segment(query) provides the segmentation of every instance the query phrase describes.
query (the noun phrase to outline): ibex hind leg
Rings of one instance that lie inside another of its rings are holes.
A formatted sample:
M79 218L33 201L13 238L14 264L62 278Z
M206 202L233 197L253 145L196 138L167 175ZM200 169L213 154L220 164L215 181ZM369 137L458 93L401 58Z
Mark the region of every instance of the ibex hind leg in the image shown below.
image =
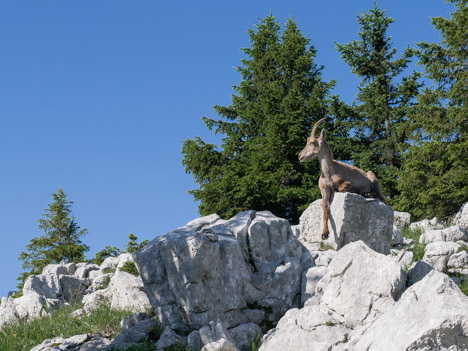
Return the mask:
M383 193L382 192L379 182L376 176L372 171L368 171L367 174L368 179L370 180L372 184L372 188L373 192L377 197L379 199L386 204L387 204L387 201Z

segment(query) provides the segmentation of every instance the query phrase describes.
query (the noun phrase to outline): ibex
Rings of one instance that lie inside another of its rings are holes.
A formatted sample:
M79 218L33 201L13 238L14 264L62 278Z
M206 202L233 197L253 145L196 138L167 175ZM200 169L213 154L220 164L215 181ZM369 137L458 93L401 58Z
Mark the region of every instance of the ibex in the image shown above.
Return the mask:
M335 192L349 192L359 194L368 197L376 197L386 204L386 200L381 190L380 185L375 175L371 170L367 173L356 167L334 160L329 144L325 141L325 129L322 130L319 138L316 137L317 128L327 119L323 118L316 123L312 129L311 136L307 138L307 143L303 150L299 153L299 160L302 162L318 157L321 169L321 175L319 179L319 187L321 191L322 198L323 222L322 241L329 237L328 221L330 206L330 197Z

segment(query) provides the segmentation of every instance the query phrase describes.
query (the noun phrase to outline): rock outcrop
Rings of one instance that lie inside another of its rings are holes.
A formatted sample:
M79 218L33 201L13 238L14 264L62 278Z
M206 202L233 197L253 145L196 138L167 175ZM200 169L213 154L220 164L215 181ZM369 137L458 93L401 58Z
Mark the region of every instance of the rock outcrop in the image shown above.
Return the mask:
M299 304L301 283L303 247L295 237L288 222L267 212L246 211L227 221L222 220L219 216L213 215L197 219L174 231L158 237L133 255L140 273L151 304L163 324L169 326L174 330L185 333L201 328L218 319L228 328L247 323L265 324L274 323L290 308Z
M393 231L393 210L382 202L375 199L368 199L356 194L348 193L335 193L332 197L330 205L330 210L329 225L330 233L329 238L324 243L330 245L337 250L351 242L361 240L374 250L381 253L386 254L390 253L392 235ZM300 219L301 241L311 243L322 243L321 235L323 226L323 212L321 206L321 200L316 200L304 212Z

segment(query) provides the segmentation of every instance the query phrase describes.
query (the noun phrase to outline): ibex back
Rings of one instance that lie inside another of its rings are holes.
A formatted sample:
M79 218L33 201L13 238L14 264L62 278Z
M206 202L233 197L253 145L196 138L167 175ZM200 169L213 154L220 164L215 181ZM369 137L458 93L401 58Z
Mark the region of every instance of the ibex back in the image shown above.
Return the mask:
M322 240L327 239L329 234L328 224L328 220L330 208L330 197L335 192L349 192L359 194L368 197L375 197L387 204L385 197L382 193L379 183L375 175L371 170L367 173L356 167L334 160L329 144L325 141L325 130L323 128L319 138L316 137L317 128L327 119L323 118L316 123L312 129L311 136L307 138L307 143L303 150L299 153L299 160L302 162L318 157L321 169L321 175L319 179L319 187L321 191L322 198L323 218L323 223Z

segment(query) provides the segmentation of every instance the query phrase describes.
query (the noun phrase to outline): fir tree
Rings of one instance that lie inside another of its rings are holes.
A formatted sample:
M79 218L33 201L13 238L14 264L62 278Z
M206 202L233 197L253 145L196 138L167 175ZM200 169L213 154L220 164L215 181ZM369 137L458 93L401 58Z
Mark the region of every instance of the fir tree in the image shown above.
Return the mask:
M419 74L415 73L403 76L403 72L407 67L415 51L407 48L400 57L395 59L396 49L392 47L387 31L389 26L394 21L375 5L373 10L358 15L358 21L360 28L358 33L359 39L349 43L336 45L337 50L346 63L350 66L352 73L358 76L361 80L355 104L340 113L346 113L345 118L336 115L342 126L348 126L348 131L356 140L353 146L354 152L349 160L358 167L364 170L372 170L377 174L385 195L390 197L389 201L392 205L398 193L397 184L397 174L401 167L402 155L408 146L408 134L407 130L408 118L408 111L414 101L420 87L418 82Z
M408 211L417 217L445 217L457 211L468 198L468 111L466 103L468 91L468 8L466 0L450 0L456 7L450 19L439 17L432 19L432 24L441 34L442 42L437 44L418 43L418 55L426 76L434 84L425 89L418 98L417 104L412 111L414 144L411 148L400 175L399 188L401 192L399 207L403 210Z
M273 15L269 15L260 21L256 28L248 30L251 46L242 50L246 56L238 68L242 81L235 88L231 106L214 106L219 119L202 118L208 128L224 136L220 147L206 143L199 138L185 141L182 149L184 169L193 176L200 187L190 192L200 202L199 211L203 216L214 212L226 218L246 209L269 210L279 216L296 223L302 210L312 201L320 196L317 184L319 169L317 162L299 163L298 156L314 123L327 115L329 106L328 93L334 82L324 83L321 77L322 68L314 63L316 52L309 39L303 36L292 19L288 20L283 31Z
M87 234L87 229L80 229L73 216L71 210L72 201L68 201L65 193L61 187L57 192L52 195L53 201L45 211L46 211L42 218L38 220L40 229L45 233L42 236L31 239L29 244L26 247L27 251L20 253L19 259L23 261L22 268L27 270L20 274L18 287L21 288L25 280L29 275L40 274L46 265L63 261L72 262L81 262L85 260L85 252L89 250L88 246L82 243L81 238Z
M137 243L138 237L132 233L130 233L128 237L129 241L127 244L126 249L127 252L132 254L133 253L142 248L147 244L148 244L149 240L144 240L142 241L143 242Z

